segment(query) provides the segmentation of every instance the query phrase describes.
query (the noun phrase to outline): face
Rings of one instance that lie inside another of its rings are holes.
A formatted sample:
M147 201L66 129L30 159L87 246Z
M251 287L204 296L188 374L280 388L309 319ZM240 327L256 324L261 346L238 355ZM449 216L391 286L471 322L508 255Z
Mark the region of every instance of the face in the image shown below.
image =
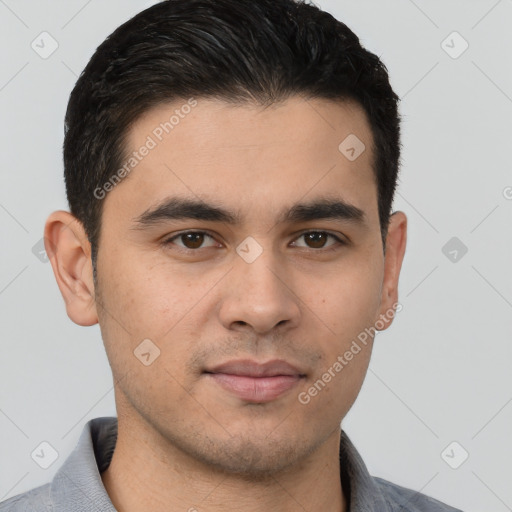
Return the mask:
M397 272L386 270L377 207L377 189L372 167L372 135L363 110L353 103L294 98L265 109L255 105L232 106L221 101L201 99L191 108L180 108L185 102L153 108L134 124L128 135L128 154L138 150L140 161L103 199L102 226L97 263L96 310L116 385L118 416L149 431L196 460L236 473L251 474L278 471L311 453L335 433L359 392L370 359L372 336L360 336L390 311L396 299ZM161 127L178 109L182 113L168 133ZM348 148L340 144L353 134ZM362 141L366 149L356 157Z

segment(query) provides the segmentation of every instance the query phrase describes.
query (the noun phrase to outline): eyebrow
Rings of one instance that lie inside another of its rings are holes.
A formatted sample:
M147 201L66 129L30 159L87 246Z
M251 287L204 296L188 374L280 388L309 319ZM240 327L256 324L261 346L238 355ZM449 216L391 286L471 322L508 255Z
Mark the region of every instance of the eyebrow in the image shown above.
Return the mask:
M154 207L147 210L135 219L134 229L143 229L166 221L191 219L195 220L225 223L235 225L241 224L242 218L238 213L222 207L199 200L176 197L170 197ZM319 220L337 220L346 221L363 226L367 220L365 211L341 199L321 198L310 202L293 204L291 208L281 212L276 223L295 223Z

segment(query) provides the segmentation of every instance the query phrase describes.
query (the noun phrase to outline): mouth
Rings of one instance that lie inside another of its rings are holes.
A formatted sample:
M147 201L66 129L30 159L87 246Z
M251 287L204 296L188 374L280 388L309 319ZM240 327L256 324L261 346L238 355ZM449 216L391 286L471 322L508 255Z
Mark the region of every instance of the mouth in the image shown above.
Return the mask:
M263 363L251 360L232 360L205 371L204 374L224 390L247 402L254 403L266 403L277 399L296 386L306 375L290 364L283 360L274 360Z

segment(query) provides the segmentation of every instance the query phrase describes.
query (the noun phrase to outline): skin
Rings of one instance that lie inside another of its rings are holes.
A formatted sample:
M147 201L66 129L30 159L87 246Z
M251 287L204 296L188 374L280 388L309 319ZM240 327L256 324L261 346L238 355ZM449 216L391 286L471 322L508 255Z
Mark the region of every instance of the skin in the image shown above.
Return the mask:
M119 432L113 460L101 477L115 507L122 512L184 510L231 511L347 510L347 502L339 480L339 426L357 397L368 368L373 339L306 405L298 401L298 394L308 390L348 349L357 335L387 315L382 331L390 325L389 313L398 300L398 281L406 244L407 217L400 211L392 214L384 256L377 207L377 189L372 167L372 134L363 109L353 103L294 97L265 109L253 104L234 106L219 100L198 99L198 105L104 198L96 284L93 280L89 243L80 222L66 211L53 212L46 225L47 250L71 320L82 326L99 323L114 379ZM246 402L213 382L203 371L225 361L244 358L263 362L282 358L299 368L304 376L297 385L274 400L263 403ZM241 224L186 219L162 221L144 229L135 229L136 218L170 196L211 202L240 214ZM280 212L294 204L326 197L344 200L365 211L365 224L336 219L320 219L290 224L278 222ZM128 148L136 151L156 127L184 103L157 106L135 122L128 134ZM351 133L365 143L367 149L352 163L338 150L339 144ZM160 350L160 356L146 367L133 353L143 339L150 339ZM235 251L247 236L253 237L264 251L250 264ZM166 240L187 230L208 231L201 246L180 238ZM343 245L328 236L312 244L302 235L312 231L327 231L348 243Z

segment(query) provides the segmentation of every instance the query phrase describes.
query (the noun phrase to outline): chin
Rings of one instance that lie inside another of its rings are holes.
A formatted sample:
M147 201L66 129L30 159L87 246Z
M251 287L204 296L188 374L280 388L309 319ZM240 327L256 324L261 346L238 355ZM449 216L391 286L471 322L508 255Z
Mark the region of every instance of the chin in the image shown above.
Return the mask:
M313 440L297 439L293 436L279 439L266 437L257 438L248 432L243 435L236 435L223 439L216 439L206 436L199 440L195 438L193 443L188 444L190 440L182 440L178 447L196 460L210 467L214 467L220 472L238 477L243 480L258 481L272 480L275 475L282 473L306 457L320 444L322 440Z

